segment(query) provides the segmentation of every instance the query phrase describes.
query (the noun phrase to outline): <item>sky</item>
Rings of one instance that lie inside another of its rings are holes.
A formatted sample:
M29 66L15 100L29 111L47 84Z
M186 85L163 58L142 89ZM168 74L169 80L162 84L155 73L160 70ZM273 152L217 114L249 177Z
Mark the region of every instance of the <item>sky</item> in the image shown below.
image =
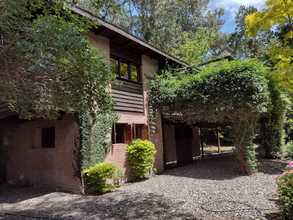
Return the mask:
M225 22L221 30L222 32L226 33L230 33L234 31L235 24L234 19L235 15L238 10L239 6L242 5L248 6L251 5L257 8L257 9L261 9L263 8L265 4L265 0L211 0L209 4L209 8L212 9L219 8L223 8L225 13L223 17L224 22Z

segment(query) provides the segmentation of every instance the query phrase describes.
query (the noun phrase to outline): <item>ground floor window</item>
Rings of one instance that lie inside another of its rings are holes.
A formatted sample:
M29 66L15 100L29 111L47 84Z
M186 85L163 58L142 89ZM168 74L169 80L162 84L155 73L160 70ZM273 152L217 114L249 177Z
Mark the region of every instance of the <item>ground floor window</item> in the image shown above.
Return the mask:
M115 144L121 143L128 144L134 139L148 139L148 129L147 125L141 124L129 124L121 123L117 123L113 126L112 133L112 143Z
M35 131L34 141L33 148L55 148L55 127L51 126L53 127L37 128Z

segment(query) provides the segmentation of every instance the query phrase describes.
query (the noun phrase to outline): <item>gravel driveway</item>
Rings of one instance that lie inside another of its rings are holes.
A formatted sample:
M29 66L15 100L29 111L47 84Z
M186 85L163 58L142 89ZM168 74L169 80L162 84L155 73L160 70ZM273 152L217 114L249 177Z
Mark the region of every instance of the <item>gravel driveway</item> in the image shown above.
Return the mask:
M233 159L229 156L200 160L193 164L167 171L146 181L125 185L114 192L100 196L86 196L55 192L49 193L27 188L6 190L0 194L0 219L20 219L24 220L47 219L114 219L203 219L207 220L228 219L276 219L277 207L275 203L276 193L275 178L286 164L278 161L261 161L259 172L251 176L239 176Z

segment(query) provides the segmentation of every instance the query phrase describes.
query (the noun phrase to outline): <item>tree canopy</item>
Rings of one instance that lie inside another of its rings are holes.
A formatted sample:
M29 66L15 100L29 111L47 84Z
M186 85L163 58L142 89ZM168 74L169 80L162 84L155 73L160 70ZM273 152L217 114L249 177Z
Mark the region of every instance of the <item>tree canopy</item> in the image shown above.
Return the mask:
M205 68L198 73L194 70L190 73L173 74L169 72L164 73L158 76L152 81L151 88L151 104L156 107L170 106L176 112L191 112L191 118L186 117L186 120L216 122L232 122L232 121L256 116L257 114L265 111L269 100L268 83L266 76L267 69L260 63L255 60L246 60L242 61L233 61L221 62L216 65Z
M233 61L221 62L205 68L199 72L195 70L186 73L182 72L173 73L171 72L166 72L156 77L151 83L151 104L154 109L161 110L163 116L167 120L184 123L195 124L202 122L215 123L225 125L229 124L233 126L233 142L236 147L237 157L240 162L240 170L244 173L250 173L254 171L256 167L255 158L255 151L253 145L253 141L257 117L262 113L266 112L270 99L270 94L268 89L267 70L263 65L255 60L244 60L242 61Z
M262 11L253 13L247 16L245 21L248 35L255 36L258 32L262 31L266 32L273 31L278 38L278 39L273 42L270 47L268 53L274 69L274 73L273 77L276 78L285 89L290 92L293 92L293 64L292 66L293 58L293 19L292 21L293 13L293 0L266 0L266 8Z
M0 2L0 11L3 12L0 16L0 30L3 41L1 47L0 74L1 82L8 82L0 84L0 100L9 104L10 108L20 114L21 117L28 118L40 117L41 118L56 118L60 112L65 112L72 113L81 111L86 109L93 112L97 110L105 112L111 110L111 103L110 92L107 86L113 78L108 63L103 57L100 51L92 46L84 35L90 24L78 18L63 7L66 2L50 3L47 1L30 1L26 0L18 1L7 1Z

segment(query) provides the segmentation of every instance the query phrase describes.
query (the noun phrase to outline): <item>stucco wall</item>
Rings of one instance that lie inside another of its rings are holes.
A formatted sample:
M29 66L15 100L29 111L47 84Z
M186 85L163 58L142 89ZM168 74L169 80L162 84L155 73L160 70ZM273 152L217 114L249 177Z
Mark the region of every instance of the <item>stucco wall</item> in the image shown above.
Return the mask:
M118 123L137 124L142 124L149 125L149 133L150 140L154 142L156 146L157 150L155 165L155 167L159 173L164 169L163 161L163 150L162 129L160 116L157 117L156 123L156 128L155 132L151 132L153 126L149 124L148 103L148 99L149 77L150 77L157 73L158 69L158 65L157 61L146 56L142 56L142 75L144 95L144 100L145 112L143 113L121 112L117 112L118 119ZM126 161L127 159L126 154L126 150L127 144L113 144L109 152L106 157L105 161L113 163L119 166L125 170L127 165Z
M150 139L156 146L157 152L155 162L155 167L157 171L158 172L162 172L164 169L163 142L163 138L162 121L160 113L156 114L156 115L153 121L150 120L150 116L152 109L150 109L148 105L149 101L149 95L148 97L149 89L149 80L158 72L159 68L159 66L158 61L147 56L143 55L142 58L142 67L143 79L144 79L143 83L144 89L145 105L146 113L146 114L148 121L150 133L149 135Z
M44 185L47 187L79 192L81 188L80 182L77 170L79 165L75 163L78 150L74 147L79 145L79 128L73 117L68 115L61 120L52 121L44 120L38 120L20 123L14 130L13 141L8 151L7 172L7 181L11 183L27 183L35 185ZM35 138L36 130L41 128L55 126L55 148L33 148Z
M106 58L110 58L110 42L108 38L98 35L93 34L92 32L88 34L89 41L97 48L101 49L100 50Z

